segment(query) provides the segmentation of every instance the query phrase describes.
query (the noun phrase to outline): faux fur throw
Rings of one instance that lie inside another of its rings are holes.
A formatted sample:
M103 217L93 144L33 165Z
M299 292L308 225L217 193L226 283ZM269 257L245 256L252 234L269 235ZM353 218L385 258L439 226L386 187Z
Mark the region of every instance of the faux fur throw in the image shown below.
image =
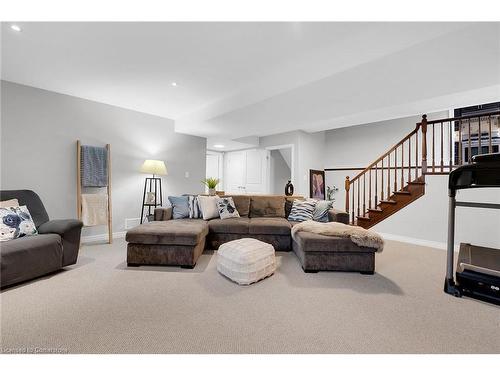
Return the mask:
M349 238L351 241L359 246L375 248L379 252L383 251L384 242L380 235L374 232L358 226L352 226L337 222L332 222L324 223L308 220L297 224L292 227L292 238L295 238L295 234L300 231L310 232L323 235Z

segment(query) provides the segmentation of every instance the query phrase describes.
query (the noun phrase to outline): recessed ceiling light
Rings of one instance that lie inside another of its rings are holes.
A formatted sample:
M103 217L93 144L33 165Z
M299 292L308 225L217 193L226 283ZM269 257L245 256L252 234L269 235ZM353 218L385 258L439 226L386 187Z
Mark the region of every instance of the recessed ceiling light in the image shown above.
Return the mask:
M10 26L12 30L16 31L17 32L21 32L21 30L22 30L20 26L14 24Z
M175 82L173 82L172 81L171 86L176 87L179 85Z
M216 144L212 147L217 148L224 148L225 146L221 144Z

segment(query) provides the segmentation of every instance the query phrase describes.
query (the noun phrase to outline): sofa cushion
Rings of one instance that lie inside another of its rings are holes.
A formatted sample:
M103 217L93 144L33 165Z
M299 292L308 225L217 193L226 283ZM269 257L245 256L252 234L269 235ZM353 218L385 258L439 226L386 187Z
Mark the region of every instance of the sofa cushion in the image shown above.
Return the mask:
M361 247L352 242L349 238L345 238L332 236L328 236L309 232L301 232L303 231L295 233L294 240L303 252L370 252L375 253L376 249L368 247Z
M249 234L249 218L239 218L217 219L213 219L208 222L209 230L211 233L228 234Z
M129 230L126 235L126 241L130 243L153 244L178 245L196 245L208 234L208 225L204 220L198 219L177 219L179 220L157 221L150 222L140 225Z
M26 205L21 206L4 208L0 208L0 242L8 241L14 239L22 237L36 235L38 232Z
M333 202L334 201L322 200L318 200L316 204L313 214L313 219L314 221L323 222L328 222L329 220L329 213L328 211L332 208Z
M249 225L249 234L259 234L282 235L290 235L291 231L291 225L286 219L277 217L275 218L251 218Z
M292 208L290 213L288 217L289 220L298 221L312 220L314 211L317 203L317 201L312 199L302 200L294 200Z
M199 207L200 207L203 219L207 220L220 217L217 204L218 196L205 196L199 195L198 198Z
M172 215L173 219L176 219L189 218L190 214L188 197L186 196L168 196L168 200L169 200L172 207Z
M220 217L222 219L236 218L240 217L238 210L235 207L235 205L232 197L225 197L221 198L217 198L217 204Z
M252 196L250 206L250 217L285 217L285 197L281 196Z
M235 207L241 217L247 217L249 216L250 204L250 196L248 195L225 195L222 197L232 197L235 205Z
M6 286L34 278L57 270L61 268L63 256L62 241L60 236L56 234L41 234L34 236L26 236L2 243L0 247L1 259L1 287Z

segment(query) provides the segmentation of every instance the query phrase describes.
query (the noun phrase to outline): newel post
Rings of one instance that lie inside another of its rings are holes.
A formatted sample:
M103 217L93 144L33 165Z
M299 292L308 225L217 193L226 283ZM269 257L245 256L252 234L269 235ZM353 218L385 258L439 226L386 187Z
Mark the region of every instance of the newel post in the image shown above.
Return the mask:
M349 212L349 199L350 181L349 176L346 176L345 185L346 194L345 205L345 210L348 214Z
M427 116L425 113L422 117L421 125L422 133L422 174L425 174L427 171L427 144L426 140L427 128Z

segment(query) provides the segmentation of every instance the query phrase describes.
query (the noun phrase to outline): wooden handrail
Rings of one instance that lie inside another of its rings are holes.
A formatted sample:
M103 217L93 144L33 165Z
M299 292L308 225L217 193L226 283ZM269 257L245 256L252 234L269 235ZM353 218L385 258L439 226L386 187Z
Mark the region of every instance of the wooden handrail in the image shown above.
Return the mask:
M495 112L490 112L482 114L478 114L465 116L457 117L443 119L431 120L427 121L427 124L433 124L445 122L449 122L456 121L472 119L473 118L488 117L500 115L500 111L493 111Z
M405 142L418 131L420 123L418 123L416 128L390 149L372 163L357 175L353 178L349 180L352 185L353 182L359 178L370 169L372 169L376 164L380 162L385 158L398 147Z

